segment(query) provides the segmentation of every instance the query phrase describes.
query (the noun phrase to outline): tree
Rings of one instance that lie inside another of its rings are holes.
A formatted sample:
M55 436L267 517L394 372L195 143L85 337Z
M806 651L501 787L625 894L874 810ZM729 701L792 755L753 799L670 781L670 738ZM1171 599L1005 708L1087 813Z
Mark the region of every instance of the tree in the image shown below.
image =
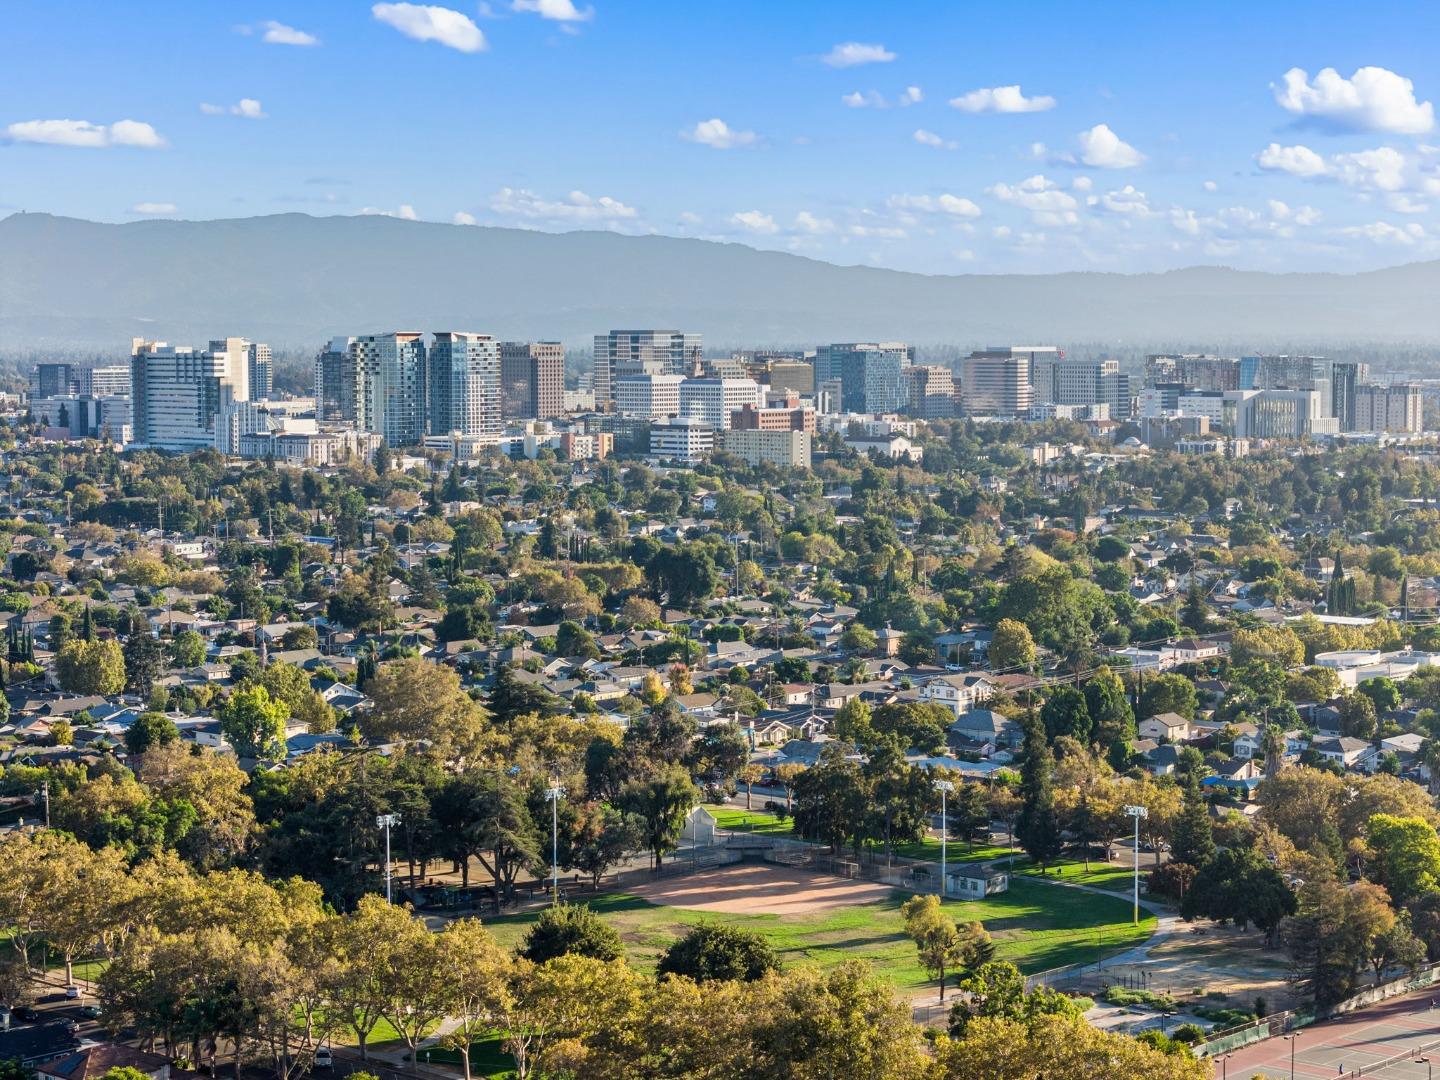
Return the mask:
M1107 749L1121 742L1133 740L1136 734L1135 716L1121 679L1109 667L1100 667L1084 686L1085 700L1092 727L1092 741Z
M1433 825L1418 817L1399 817L1383 813L1370 816L1366 829L1366 838L1378 880L1398 905L1440 889L1440 839Z
M1377 713L1386 713L1398 708L1402 700L1402 696L1398 688L1390 678L1381 676L1364 680L1357 685L1357 691L1370 699Z
M472 1043L494 1030L498 1019L504 1012L509 993L510 961L477 919L467 918L451 922L438 936L438 964L433 977L450 986L451 1016L456 1025L441 1042L461 1055L464 1080L470 1080L470 1048Z
M1061 851L1060 829L1053 787L1054 760L1041 721L1032 711L1026 718L1023 748L1024 758L1021 771L1021 797L1024 803L1017 820L1016 835L1025 851L1044 871Z
M1165 673L1145 682L1139 713L1143 718L1171 712L1190 720L1194 718L1198 705L1198 700L1193 681L1177 673Z
M927 894L914 896L900 907L906 933L915 944L922 964L939 983L940 999L943 1003L947 972L985 962L994 952L988 936L978 922L959 927L951 916L943 910L938 895Z
M1003 961L990 961L980 965L958 982L957 989L963 997L950 1008L948 1029L952 1036L961 1037L973 1021L984 1017L1016 1021L1029 1028L1043 1017L1057 1015L1079 1018L1084 1013L1069 997L1042 986L1027 993L1025 977L1013 964Z
M1198 871L1202 871L1215 856L1216 848L1209 810L1197 785L1191 784L1186 788L1181 811L1175 826L1171 854L1173 860L1195 867Z
M962 1039L943 1037L936 1042L935 1054L943 1080L1034 1080L1037 1076L1052 1080L1076 1080L1091 1077L1124 1077L1128 1080L1205 1080L1211 1075L1211 1065L1184 1054L1167 1053L1128 1036L1102 1031L1068 1012L1041 1016L1029 1022L981 1016L966 1026Z
M842 744L833 743L823 748L815 765L805 770L795 781L794 831L801 838L827 844L832 854L837 854L848 840L855 837L857 845L868 803L865 779L858 763L848 757Z
M699 794L683 767L673 766L653 777L631 781L620 790L619 807L638 820L645 846L654 856L654 867L658 871L664 854L674 850L687 817L698 801Z
M1235 630L1230 656L1231 667L1240 667L1256 661L1288 667L1296 666L1304 662L1304 645L1294 631L1286 627L1260 627L1252 629Z
M1035 666L1037 655L1035 643L1029 629L1024 623L1014 619L1002 619L997 622L987 653L988 666L992 672L1028 672Z
M841 647L849 652L862 653L869 653L874 651L879 643L876 633L857 620L851 622L842 634L840 640Z
M779 961L767 939L755 931L719 924L701 923L668 947L657 968L657 976L674 975L685 976L701 983L713 981L755 981L779 969Z
M483 750L489 731L485 711L462 687L458 674L451 668L411 657L381 665L366 686L366 692L375 704L363 721L363 729L370 740L380 742L427 743L438 749L445 757L457 760L472 760Z
M1182 608L1180 618L1181 624L1192 632L1198 634L1204 632L1208 626L1210 617L1203 590L1199 584L1192 581Z
M140 756L153 747L167 745L179 740L179 731L174 721L162 713L154 712L144 712L125 730L124 739L127 751L131 756Z
M124 659L120 645L114 640L88 641L80 639L67 642L56 656L56 674L61 687L69 692L84 695L114 696L124 690L126 683L126 672Z
M590 874L594 886L598 889L602 877L607 870L624 860L642 841L641 826L637 819L627 816L611 806L593 802L580 816L570 837L569 851L562 861L565 866Z
M170 647L171 661L176 667L188 669L197 667L204 663L206 650L204 638L196 631L187 629L181 631L172 638Z
M1056 686L1040 711L1048 740L1052 742L1063 735L1073 737L1085 745L1089 744L1092 725L1085 695L1081 690L1066 686Z
M285 725L290 711L283 702L273 700L265 687L256 685L236 691L218 713L222 732L239 757L277 760L285 757Z
M692 772L706 782L727 790L733 790L733 784L745 768L749 758L750 744L743 732L733 722L708 725L692 747L689 758ZM749 785L747 781L747 805L748 809Z
M526 934L516 954L533 963L541 964L560 956L574 954L602 961L611 961L623 958L623 948L619 933L584 904L575 905L559 903L545 909Z
M498 913L504 900L514 895L514 885L520 871L545 865L540 853L540 836L517 778L499 769L474 769L450 776L432 802L441 851L461 864L462 881L468 885L469 859L476 858L493 879L495 909Z
M1189 921L1201 916L1221 922L1231 921L1242 930L1252 924L1265 933L1268 945L1273 947L1278 929L1283 919L1296 913L1296 900L1284 877L1255 849L1227 848L1220 851L1199 870L1193 882L1184 894L1181 909L1183 917Z
M152 684L161 677L166 669L167 649L149 630L143 619L137 616L122 651L126 675L126 685L143 698L148 698Z
M1375 737L1378 722L1375 706L1370 696L1357 692L1343 694L1339 707L1341 731L1343 735L1368 740Z

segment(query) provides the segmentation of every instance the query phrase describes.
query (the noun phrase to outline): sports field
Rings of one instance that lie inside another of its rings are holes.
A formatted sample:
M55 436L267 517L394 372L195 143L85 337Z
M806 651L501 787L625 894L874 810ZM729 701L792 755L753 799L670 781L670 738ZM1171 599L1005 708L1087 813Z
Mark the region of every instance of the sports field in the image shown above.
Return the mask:
M1430 1080L1432 1063L1440 1058L1440 1008L1431 1008L1438 993L1433 988L1359 1011L1335 1021L1300 1029L1294 1042L1294 1078L1373 1078L1377 1080ZM1237 1050L1226 1059L1216 1058L1215 1076L1233 1076L1241 1080L1257 1077L1290 1078L1292 1043L1283 1035ZM1414 1060L1416 1048L1432 1061Z
M701 873L646 882L631 892L600 897L590 904L619 930L631 963L650 971L671 942L703 920L744 926L766 936L786 966L808 962L826 968L855 957L867 960L903 992L918 992L932 985L917 959L914 944L905 937L899 907L910 894L871 883L846 880L764 864L739 864ZM944 908L960 922L980 920L995 939L998 957L1012 962L1028 973L1080 962L1091 962L1144 941L1155 930L1155 917L1146 916L1138 927L1132 926L1130 905L1122 899L1099 896L1016 877L1008 892L982 901L947 901ZM487 920L487 924L503 946L516 946L538 913Z

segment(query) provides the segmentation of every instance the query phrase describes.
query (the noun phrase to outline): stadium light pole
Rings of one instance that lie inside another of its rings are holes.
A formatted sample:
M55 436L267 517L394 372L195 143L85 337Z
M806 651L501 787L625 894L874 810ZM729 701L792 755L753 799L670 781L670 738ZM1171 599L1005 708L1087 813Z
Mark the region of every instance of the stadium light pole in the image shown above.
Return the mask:
M942 901L947 894L947 881L946 876L948 827L947 826L947 795L955 790L953 782L944 779L934 781L933 788L940 792L942 801L941 840L941 860L940 893Z
M385 887L387 903L393 903L392 894L391 851L391 830L393 826L399 824L401 819L400 814L388 813L379 815L376 819L376 825L384 830L385 836Z
M1296 1043L1299 1037L1299 1032L1281 1037L1290 1043L1290 1080L1294 1080L1295 1072L1295 1057Z
M1433 1080L1433 1064L1431 1060L1428 1056L1418 1056L1414 1059L1416 1063L1425 1063L1427 1066L1427 1080Z
M546 790L544 798L552 804L552 904L558 903L558 803L565 793L564 787L554 780Z
M1134 868L1133 883L1133 924L1138 926L1139 918L1139 829L1140 821L1148 817L1148 808L1140 805L1127 805L1124 809L1126 815L1134 818L1133 863Z

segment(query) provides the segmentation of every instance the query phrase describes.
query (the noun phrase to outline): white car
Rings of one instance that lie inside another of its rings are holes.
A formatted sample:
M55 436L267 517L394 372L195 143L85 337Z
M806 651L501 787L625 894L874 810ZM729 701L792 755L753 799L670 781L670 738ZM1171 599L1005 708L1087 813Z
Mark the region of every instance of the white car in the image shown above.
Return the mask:
M334 1064L332 1050L326 1046L322 1046L317 1048L314 1055L313 1066L316 1069L332 1069Z
M64 997L68 1000L78 1000L81 996L81 992L78 986L74 985L67 985L64 990Z

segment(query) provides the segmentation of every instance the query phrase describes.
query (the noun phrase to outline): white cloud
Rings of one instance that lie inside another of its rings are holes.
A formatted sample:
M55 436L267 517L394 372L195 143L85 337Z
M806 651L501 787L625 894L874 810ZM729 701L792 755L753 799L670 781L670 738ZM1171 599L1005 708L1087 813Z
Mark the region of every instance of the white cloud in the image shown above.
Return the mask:
M208 103L201 103L200 108L201 112L210 115L221 115L226 113L249 119L264 119L267 115L263 110L260 100L249 98L242 98L238 103L228 106L219 105Z
M401 204L397 209L393 211L367 206L360 210L361 216L379 216L390 217L412 221L418 220L418 216L413 206L409 204Z
M971 113L1025 113L1048 111L1056 106L1056 98L1046 95L1036 95L1028 98L1024 96L1019 85L977 89L949 100L952 107Z
M1093 179L1088 176L1076 176L1071 183L1071 189L1083 192L1090 192L1093 188Z
M595 198L579 190L572 191L564 200L554 201L543 199L532 190L505 187L492 197L490 206L497 213L534 220L581 222L632 220L638 216L636 209L608 196Z
M593 18L594 8L577 9L572 0L513 0L512 9L517 12L538 14L543 19L562 22L579 22L588 21Z
M1030 212L1035 222L1042 225L1078 225L1077 200L1043 175L1035 175L1013 186L999 183L987 189L988 193L999 200Z
M865 92L857 91L842 96L842 103L851 108L868 108L885 109L895 107L906 107L924 101L923 91L917 86L908 86L892 101L873 89Z
M1392 211L1405 214L1420 214L1428 212L1429 208L1427 204L1421 203L1402 193L1392 193L1387 196L1387 204Z
M874 63L892 62L896 58L896 54L887 50L880 44L869 44L854 42L836 44L829 53L821 57L822 62L833 67L842 68Z
M453 216L452 220L453 224L461 226L473 226L477 224L477 220L474 215L464 211L457 211Z
M1103 194L1095 201L1095 205L1111 213L1137 217L1147 217L1152 213L1145 193L1138 190L1132 185L1127 185L1120 189Z
M1201 226L1198 218L1194 211L1176 207L1169 210L1170 224L1176 230L1191 236L1198 236L1201 231Z
M801 211L796 214L794 223L796 230L813 235L829 234L835 231L836 226L833 220L819 217L808 211Z
M945 193L937 196L901 194L889 197L886 204L894 210L929 213L938 213L965 218L973 218L981 215L981 209L970 199Z
M1277 143L1271 143L1257 155L1257 162L1260 168L1269 171L1279 171L1302 177L1310 177L1324 175L1327 171L1326 163L1318 153L1303 145L1282 146Z
M107 126L94 124L87 121L65 119L61 120L36 120L11 123L4 131L12 141L74 147L93 148L124 146L151 149L162 148L169 144L150 124L126 119Z
M390 3L375 3L371 10L375 19L390 26L409 38L423 42L434 42L465 53L479 53L489 48L485 36L472 19L462 13L445 7L404 2Z
M733 213L729 219L732 224L752 233L764 235L771 235L779 232L779 227L771 215L755 210Z
M149 216L172 215L178 211L175 203L161 202L142 202L133 205L130 209L130 213Z
M1202 186L1205 191L1212 193L1218 190L1218 184L1212 180L1207 180L1203 182Z
M1357 69L1349 79L1343 78L1335 68L1324 68L1311 82L1306 71L1297 67L1285 73L1283 85L1273 87L1276 100L1283 108L1309 122L1330 130L1365 131L1382 131L1400 134L1424 134L1435 127L1433 104L1417 102L1412 81L1385 68L1371 66Z
M1353 187L1370 188L1386 191L1396 191L1406 186L1406 159L1401 152L1390 147L1380 147L1375 149L1334 155L1331 159L1331 173L1343 183Z
M686 140L720 150L753 145L758 141L758 135L752 131L731 129L722 119L715 118L696 123L694 128L681 132L681 137Z
M701 223L702 219L700 215L690 211L684 211L679 214L679 220L683 223L689 225L693 225Z
M319 45L319 39L314 35L270 19L262 24L263 30L262 39L264 43L305 47Z
M1338 230L1339 234L1364 239L1379 245L1387 245L1410 246L1427 237L1424 228L1418 223L1412 223L1402 228L1386 222L1376 222L1367 224L1347 227Z
M1096 168L1120 169L1138 166L1146 160L1145 155L1119 138L1107 125L1102 123L1095 126L1077 136L1081 149L1081 160L1085 165Z
M953 150L958 148L958 143L946 140L939 135L922 128L915 130L912 136L912 140L922 145L943 149Z

